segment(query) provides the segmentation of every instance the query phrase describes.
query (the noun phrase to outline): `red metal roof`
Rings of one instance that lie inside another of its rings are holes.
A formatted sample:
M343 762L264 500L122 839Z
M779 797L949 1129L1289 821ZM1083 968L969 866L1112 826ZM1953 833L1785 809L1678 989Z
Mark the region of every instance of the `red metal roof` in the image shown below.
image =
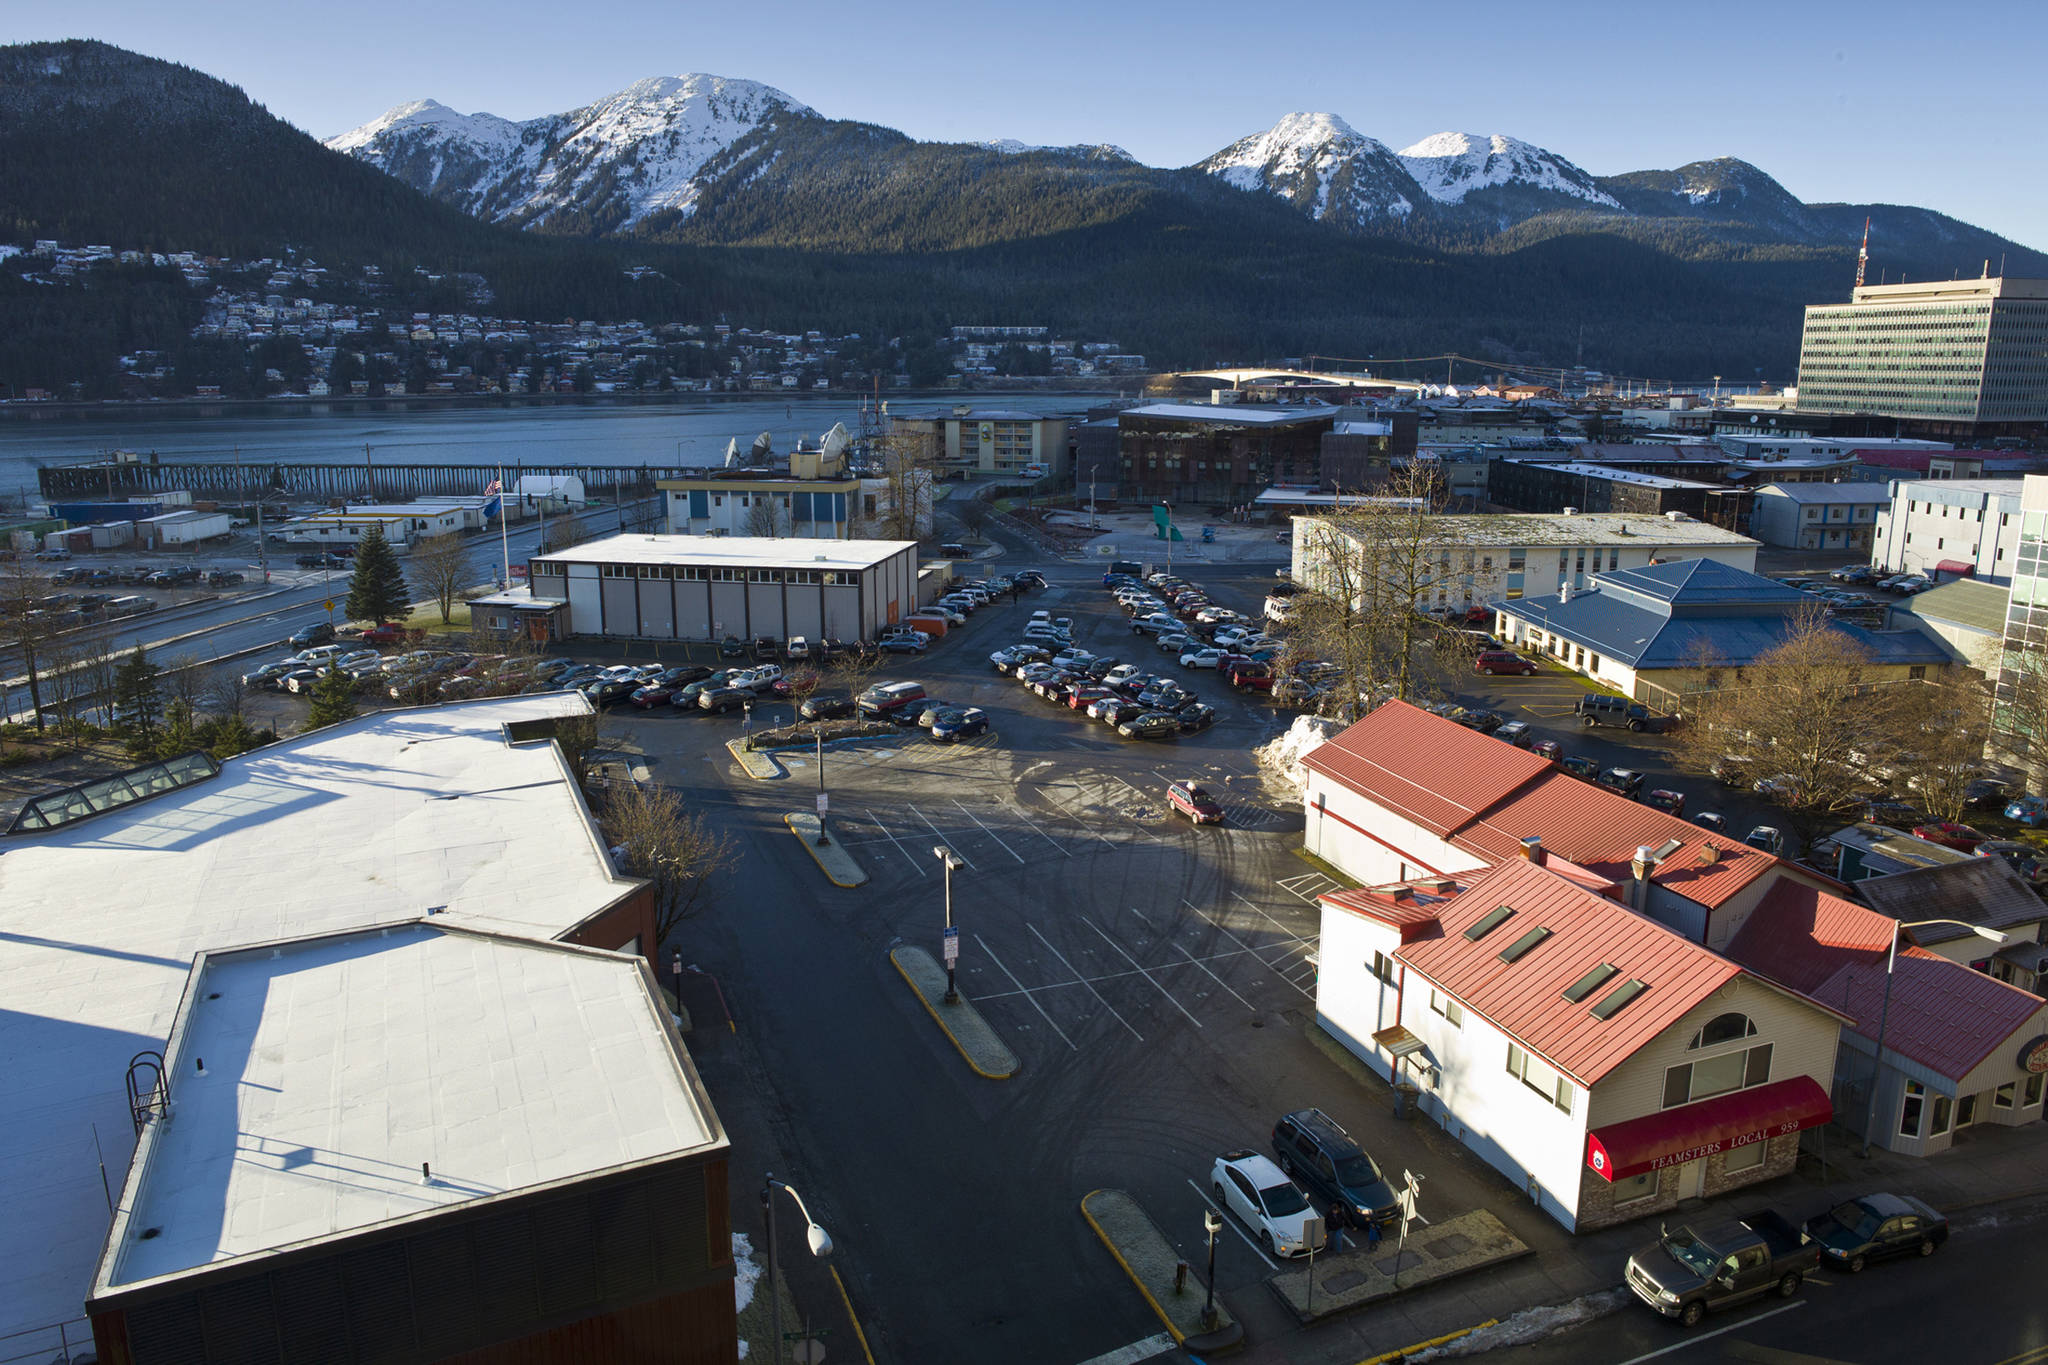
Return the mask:
M1813 1078L1802 1075L1598 1128L1588 1133L1586 1165L1610 1182L1824 1124L1833 1116L1829 1096Z
M1439 908L1440 933L1403 945L1396 957L1578 1083L1592 1085L1740 971L1740 967L1636 913L1532 862L1517 858L1479 875L1463 895ZM1648 988L1608 1020L1595 1019L1591 1010L1616 988L1634 979ZM1562 993L1602 963L1617 968L1611 979L1576 1004ZM1500 951L1537 926L1551 929L1551 936L1514 963L1501 961ZM1463 931L1503 904L1516 914L1475 943Z
M1438 835L1446 835L1529 780L1552 767L1549 760L1438 717L1400 700L1390 700L1303 757L1304 766L1337 780Z
M1635 849L1679 839L1681 847L1659 864L1652 880L1679 895L1712 909L1779 863L1771 856L1689 822L1566 775L1548 760L1485 736L1404 702L1390 701L1307 755L1303 763L1482 858L1497 863L1517 854L1523 837L1538 836L1547 851L1610 881L1628 881ZM1709 843L1717 850L1713 862L1701 860Z
M1404 943L1425 927L1437 924L1438 907L1447 901L1447 896L1415 892L1413 887L1402 883L1398 889L1409 893L1404 897L1396 895L1396 887L1348 889L1323 894L1318 899L1321 904L1335 907L1401 930Z
M1714 908L1777 864L1772 856L1690 822L1571 777L1554 768L1483 812L1477 820L1453 833L1452 841L1485 858L1504 859L1518 851L1522 837L1539 836L1546 850L1617 882L1632 879L1631 863L1638 847L1657 848L1676 838L1681 846L1659 863L1651 881L1689 900ZM1711 861L1705 861L1710 843L1716 850Z
M1856 1031L1874 1040L1884 999L1887 949L1898 922L1892 917L1788 881L1781 881L1769 891L1729 945L1729 955L1763 975L1801 991L1849 1016ZM2016 1045L2044 1027L2035 1018L2048 1008L2041 998L1910 944L1900 950L1893 971L1884 1047L1954 1080L1966 1076L2001 1046Z

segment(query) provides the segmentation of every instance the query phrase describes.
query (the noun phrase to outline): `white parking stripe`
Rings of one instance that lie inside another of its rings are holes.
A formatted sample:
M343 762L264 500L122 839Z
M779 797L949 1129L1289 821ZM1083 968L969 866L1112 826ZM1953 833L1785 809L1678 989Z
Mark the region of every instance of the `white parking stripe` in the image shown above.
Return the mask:
M1269 960L1260 955L1278 946L1287 951L1292 951L1308 940L1290 933L1288 942L1280 945L1266 945L1254 948L1229 930L1224 924L1183 899L1182 903L1252 955L1289 986L1306 997L1313 999L1314 994L1294 981L1277 965L1278 959Z
M1238 893L1232 892L1232 896L1277 927L1283 932L1291 936L1301 937L1300 931L1283 923Z
M1139 963L1113 938L1084 916L1083 921L1100 936L1141 975L1172 1003L1187 1018L1199 1028L1204 1026L1175 996L1159 983L1143 965Z
M1055 839L1044 831L1036 822L1032 820L1020 810L1014 812L1021 820L1065 855L1071 858L1073 854L1064 842Z
M934 835L944 844L951 847L946 835L934 825L928 817L914 805L909 805L908 809L927 825ZM971 870L979 870L970 858L963 852L956 848L952 850L959 856L964 864Z
M1217 1212L1223 1223L1235 1231L1258 1256L1271 1268L1277 1271L1281 1268L1265 1252L1258 1242L1247 1233L1235 1216L1216 1204L1209 1194L1190 1178L1187 1183L1202 1197L1204 1203Z
M865 811L866 818L879 829L885 838L902 853L921 877L929 875L922 862L912 857L886 828L870 811Z
M1028 861L998 835L981 821L963 804L955 799L954 804L960 808L970 819L1016 859L1021 865Z
M1172 1351L1177 1347L1174 1339L1167 1333L1162 1332L1080 1363L1080 1365L1136 1365L1141 1362Z
M1021 982L994 953L977 933L975 940L979 950L1003 972L1038 1011L1055 1033L1074 1051L1079 1049L1037 1001L1035 994L1023 987ZM989 997L983 996L984 1001Z
M1083 986L1136 1038L1142 1042L1144 1037L1119 1013L1109 1003L1074 967L1033 925L1027 924L1029 931L1066 967L1077 983Z
M1084 831L1113 848L1119 846L1077 816L1062 803L1048 793L1045 798L1056 806L1071 820Z
M1191 963L1208 975L1249 1010L1255 1014L1259 1011L1255 1007L1205 964L1176 943L1174 947Z

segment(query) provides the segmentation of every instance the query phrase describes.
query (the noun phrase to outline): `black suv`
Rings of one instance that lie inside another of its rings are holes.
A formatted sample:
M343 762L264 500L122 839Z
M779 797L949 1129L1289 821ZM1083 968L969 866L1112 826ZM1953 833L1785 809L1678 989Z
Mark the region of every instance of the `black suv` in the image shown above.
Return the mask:
M1383 1225L1398 1222L1401 1215L1397 1196L1369 1155L1331 1118L1318 1109L1310 1108L1289 1113L1277 1122L1271 1138L1281 1169L1330 1204L1343 1203L1354 1226L1368 1219Z

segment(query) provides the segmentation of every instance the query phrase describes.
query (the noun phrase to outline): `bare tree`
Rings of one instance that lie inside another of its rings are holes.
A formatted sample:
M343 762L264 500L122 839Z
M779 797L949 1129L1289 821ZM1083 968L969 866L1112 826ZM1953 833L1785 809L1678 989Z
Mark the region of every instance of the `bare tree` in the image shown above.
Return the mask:
M756 491L751 494L744 525L744 533L749 536L768 538L786 537L793 534L794 525L791 513L786 503L786 494L779 495Z
M1859 643L1829 626L1817 605L1793 617L1785 641L1723 677L1724 687L1689 694L1689 723L1679 731L1675 754L1683 767L1712 773L1731 755L1742 758L1786 811L1787 820L1806 842L1871 796L1871 754L1891 751L1897 729L1887 712L1894 689L1872 686L1870 654Z
M49 591L49 579L24 561L17 563L12 574L0 581L0 641L14 645L19 650L34 713L35 724L39 732L45 728L42 697L42 677L44 666L40 654L55 632L41 603Z
M979 532L988 522L992 514L992 509L988 502L978 497L966 497L957 500L959 505L954 508L954 513L966 529L972 532Z
M224 719L245 717L246 693L235 670L231 667L213 669L205 675L200 694L200 707L205 713Z
M1992 716L1992 744L1997 753L2018 765L2026 775L2029 791L2048 795L2048 639L2039 628L2013 624L2002 648Z
M930 533L942 455L935 431L899 429L882 436L879 453L882 471L874 519L864 520L857 533L870 539L917 540Z
M1985 753L1990 729L1990 688L1966 668L1950 667L1923 680L1895 683L1886 688L1881 712L1891 732L1892 743L1886 744L1879 771L1910 790L1917 805L1939 820L1962 820L1971 783L1986 775Z
M464 588L469 586L474 572L468 564L466 551L461 538L452 532L424 539L413 546L408 558L409 575L416 590L435 602L445 625L452 620L452 608Z
M563 717L554 727L553 738L563 754L565 763L580 785L588 789L596 758L604 743L598 715Z
M603 822L609 840L624 850L624 871L651 881L655 902L655 951L665 946L684 920L701 908L713 879L737 866L736 847L731 837L713 828L703 815L687 812L681 797L668 787L637 783L618 791L609 802Z

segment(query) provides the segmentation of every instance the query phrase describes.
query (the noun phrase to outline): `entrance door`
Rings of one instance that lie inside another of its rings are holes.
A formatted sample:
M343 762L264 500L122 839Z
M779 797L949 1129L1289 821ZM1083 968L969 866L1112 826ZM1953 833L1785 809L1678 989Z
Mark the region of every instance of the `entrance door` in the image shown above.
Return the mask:
M1959 1131L1974 1124L1974 1111L1977 1098L1974 1094L1958 1097L1954 1127Z
M1678 1183L1678 1196L1680 1200L1704 1197L1704 1180L1706 1163L1704 1159L1698 1159L1684 1164L1681 1168Z

